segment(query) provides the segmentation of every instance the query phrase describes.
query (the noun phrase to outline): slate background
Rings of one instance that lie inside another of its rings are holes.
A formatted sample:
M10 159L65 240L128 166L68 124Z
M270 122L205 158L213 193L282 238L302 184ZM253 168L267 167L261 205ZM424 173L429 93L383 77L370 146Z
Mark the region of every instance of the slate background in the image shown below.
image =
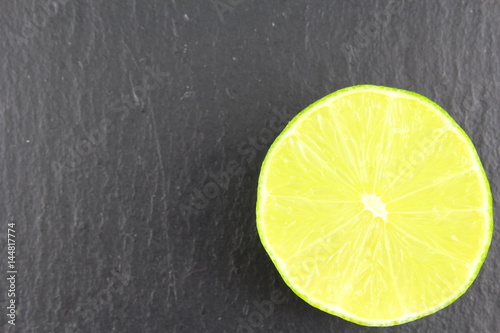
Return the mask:
M6 222L16 222L17 241L17 326L6 325L7 279L0 278L0 332L237 332L426 332L500 332L500 302L498 229L480 275L465 295L442 311L412 323L390 328L364 328L314 309L293 294L283 282L257 239L254 211L258 173L267 148L277 134L275 114L280 114L280 127L311 102L339 88L362 83L380 84L412 90L427 96L445 108L466 131L475 144L488 175L495 200L499 197L499 67L500 1L492 1L268 1L237 0L213 1L79 1L75 0L0 1L0 155L1 266L6 276ZM261 310L256 304L270 305L274 307Z

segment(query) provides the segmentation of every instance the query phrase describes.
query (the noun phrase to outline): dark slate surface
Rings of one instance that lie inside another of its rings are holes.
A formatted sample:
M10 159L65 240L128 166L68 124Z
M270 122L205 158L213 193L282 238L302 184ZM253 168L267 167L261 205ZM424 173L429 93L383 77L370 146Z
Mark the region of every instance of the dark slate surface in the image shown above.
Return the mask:
M9 1L0 1L0 164L0 200L2 265L0 332L238 332L276 332L500 332L500 249L497 229L488 257L478 278L464 296L447 308L421 320L392 328L369 328L352 324L309 306L287 288L261 246L256 231L254 210L258 175L265 152L283 124L311 102L340 88L365 82L413 90L432 99L445 108L473 139L490 179L494 198L499 197L500 3L494 0L388 1L255 1L251 0L191 1L79 1L75 0ZM17 315L15 328L7 323L7 222L16 222Z

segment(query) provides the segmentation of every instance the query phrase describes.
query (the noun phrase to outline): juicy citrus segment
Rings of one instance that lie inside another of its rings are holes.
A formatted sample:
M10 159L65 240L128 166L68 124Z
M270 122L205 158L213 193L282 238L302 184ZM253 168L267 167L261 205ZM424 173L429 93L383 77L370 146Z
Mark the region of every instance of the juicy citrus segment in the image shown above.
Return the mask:
M492 237L492 206L489 186L477 154L470 140L455 122L437 105L420 95L397 89L365 85L341 90L326 97L307 108L292 121L273 144L264 162L260 177L257 207L257 226L262 242L284 279L295 292L309 303L325 311L364 325L387 326L410 321L439 310L463 294L475 277L486 255Z

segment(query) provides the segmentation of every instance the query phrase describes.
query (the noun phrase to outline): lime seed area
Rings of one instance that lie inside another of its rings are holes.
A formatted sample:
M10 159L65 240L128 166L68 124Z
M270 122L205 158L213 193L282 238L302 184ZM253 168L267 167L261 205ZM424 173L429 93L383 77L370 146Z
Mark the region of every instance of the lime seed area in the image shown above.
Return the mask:
M387 221L387 217L388 213L386 209L386 204L382 201L380 197L375 194L363 194L361 197L361 201L364 205L364 209L370 211L373 215L374 218L378 217L382 218L386 223Z

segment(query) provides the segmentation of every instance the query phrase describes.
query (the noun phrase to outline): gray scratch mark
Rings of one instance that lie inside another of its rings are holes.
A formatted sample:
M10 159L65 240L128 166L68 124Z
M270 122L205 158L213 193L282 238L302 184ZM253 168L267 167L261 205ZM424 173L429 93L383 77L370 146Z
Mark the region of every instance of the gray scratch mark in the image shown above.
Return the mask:
M132 94L134 100L136 105L140 105L142 110L142 102L138 97L135 91L131 76L129 73L129 81L131 86Z
M178 37L180 35L178 35L174 19L171 19L172 23L172 30L174 37Z
M161 201L163 204L163 213L166 214L168 208L166 199L165 180L166 179L164 165L161 152L161 147L157 130L156 125L156 121L155 117L154 112L151 112L152 125L156 148L157 153L160 167L161 181L161 189L162 193L161 197ZM168 221L165 221L165 226L164 230L166 242L167 252L167 265L171 266L172 258L171 259L172 254L171 249L168 231ZM172 291L174 295L174 299L177 300L177 295L176 293L177 289L175 285L175 279L173 276L173 269L168 269L169 279L171 281ZM171 296L170 295L170 288L168 288L167 297Z

